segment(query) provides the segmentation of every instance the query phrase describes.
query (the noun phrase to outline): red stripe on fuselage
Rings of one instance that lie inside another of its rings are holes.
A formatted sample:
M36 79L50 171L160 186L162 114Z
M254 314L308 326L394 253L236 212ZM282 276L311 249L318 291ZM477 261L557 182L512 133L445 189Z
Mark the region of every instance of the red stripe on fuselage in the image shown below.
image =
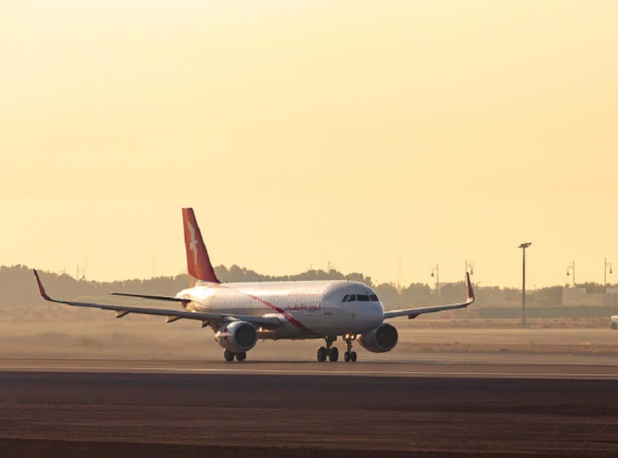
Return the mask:
M217 284L216 287L223 287L245 295L261 303L283 315L286 320L299 329L307 333L312 334L312 331L304 325L291 314L265 300L253 295L238 290L228 285L224 284Z
M302 331L309 333L313 332L305 326L293 316L289 313L278 307L256 296L244 293L248 296L256 300L273 309L284 316L286 320Z

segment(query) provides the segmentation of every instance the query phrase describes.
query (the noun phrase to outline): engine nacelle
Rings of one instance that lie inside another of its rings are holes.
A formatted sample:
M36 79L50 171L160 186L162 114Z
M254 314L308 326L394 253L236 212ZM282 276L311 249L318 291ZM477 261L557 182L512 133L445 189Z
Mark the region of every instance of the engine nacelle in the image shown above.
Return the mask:
M247 322L241 321L237 321L223 325L219 331L215 333L215 339L219 344L222 347L235 353L240 353L248 351L254 347L258 338L257 332L254 326Z
M358 340L360 345L367 350L371 352L378 353L388 352L396 346L398 339L398 333L395 327L384 322L382 325L370 332L361 335Z

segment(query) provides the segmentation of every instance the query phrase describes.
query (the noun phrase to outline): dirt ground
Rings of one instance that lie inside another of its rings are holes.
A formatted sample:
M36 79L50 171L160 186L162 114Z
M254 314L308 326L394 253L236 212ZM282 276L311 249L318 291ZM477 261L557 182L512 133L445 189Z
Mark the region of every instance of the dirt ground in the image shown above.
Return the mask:
M104 359L160 359L217 360L222 358L223 349L216 343L211 329L201 329L195 322L178 322L165 325L160 318L128 316L119 320L109 313L80 310L62 320L54 316L41 322L34 316L27 315L22 319L0 320L0 358L81 358ZM618 358L618 332L609 329L609 320L598 319L574 320L563 319L531 320L527 329L521 329L519 320L490 320L420 319L414 320L399 319L391 321L399 330L399 343L392 352L385 354L373 354L357 348L361 359L372 361L406 358L410 355L471 354L525 355L544 354L575 355L599 358ZM318 341L259 341L248 357L255 360L314 360L316 350L322 343Z

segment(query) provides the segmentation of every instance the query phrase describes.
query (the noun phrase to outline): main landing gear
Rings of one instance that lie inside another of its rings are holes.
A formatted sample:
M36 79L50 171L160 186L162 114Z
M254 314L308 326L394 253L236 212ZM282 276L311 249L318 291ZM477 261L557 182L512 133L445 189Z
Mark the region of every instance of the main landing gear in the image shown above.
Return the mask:
M325 339L326 343L326 347L320 347L317 352L317 359L320 363L326 361L327 356L331 362L337 362L339 354L337 347L332 347L332 343L337 340L337 336L327 336Z
M327 336L325 339L326 343L326 347L320 347L317 352L317 360L320 362L324 362L328 358L331 362L335 362L338 360L339 354L337 347L332 347L333 342L337 341L337 336ZM356 362L357 358L357 353L352 350L352 343L356 338L356 336L347 334L343 338L346 344L347 348L346 352L344 354L344 362Z
M229 362L233 362L236 357L237 361L241 362L245 360L246 358L246 352L243 352L235 353L229 350L225 350L224 355L224 357L225 361Z

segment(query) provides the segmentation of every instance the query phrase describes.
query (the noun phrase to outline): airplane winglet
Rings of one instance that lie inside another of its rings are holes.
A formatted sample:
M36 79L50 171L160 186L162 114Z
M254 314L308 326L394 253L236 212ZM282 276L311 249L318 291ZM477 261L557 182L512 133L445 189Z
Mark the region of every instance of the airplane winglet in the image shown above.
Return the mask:
M46 292L36 269L33 269L33 271L37 281L39 290L41 295L45 300L54 302L54 300L49 297Z
M466 283L467 295L468 303L471 304L475 301L475 297L473 289L470 278L470 274L466 271Z

